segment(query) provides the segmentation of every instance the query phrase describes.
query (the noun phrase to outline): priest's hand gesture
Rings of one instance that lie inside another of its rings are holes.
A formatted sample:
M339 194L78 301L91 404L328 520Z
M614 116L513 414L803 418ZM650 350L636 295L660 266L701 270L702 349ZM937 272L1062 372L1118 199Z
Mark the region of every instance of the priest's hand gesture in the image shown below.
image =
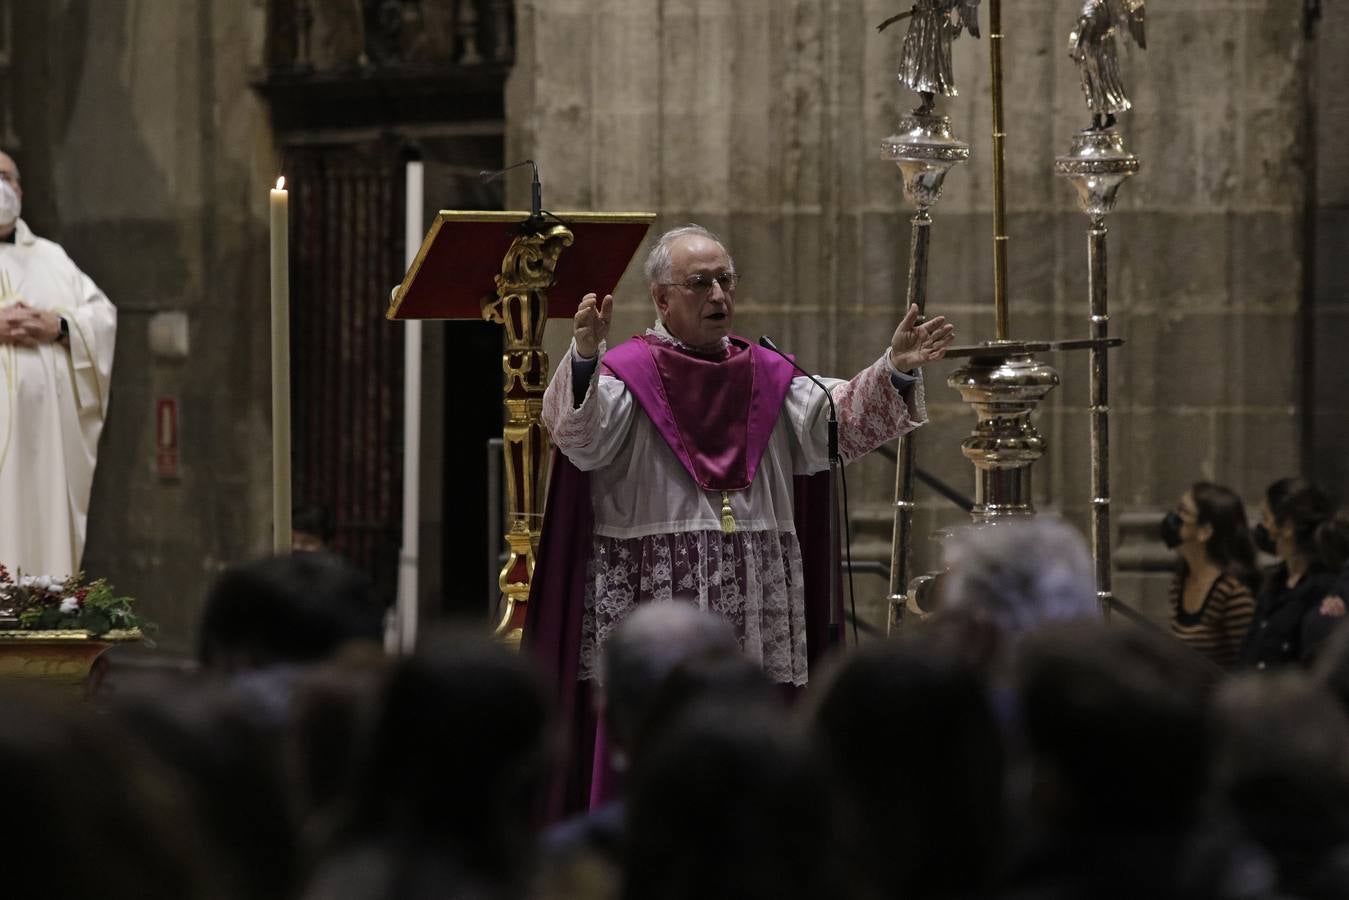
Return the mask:
M577 352L582 357L588 359L594 358L598 352L599 344L606 339L612 317L613 295L605 295L601 304L595 293L588 293L583 298L574 318L574 340Z
M894 333L889 352L890 363L899 371L906 372L914 370L925 364L942 358L950 344L954 341L955 326L947 324L944 315L920 322L919 310L917 304L911 304L906 314Z

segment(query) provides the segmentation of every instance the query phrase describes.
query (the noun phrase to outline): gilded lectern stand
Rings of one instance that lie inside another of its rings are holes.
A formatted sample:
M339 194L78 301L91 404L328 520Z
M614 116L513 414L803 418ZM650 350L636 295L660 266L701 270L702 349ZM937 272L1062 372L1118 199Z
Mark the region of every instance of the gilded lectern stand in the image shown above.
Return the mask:
M503 325L504 476L507 490L504 538L510 554L497 579L502 600L495 631L513 644L521 639L541 527L551 441L541 424L542 398L551 370L541 342L548 318L573 316L585 292L612 292L655 217L648 213L560 213L548 219L533 219L525 212L440 211L403 282L395 289L387 319L487 320Z

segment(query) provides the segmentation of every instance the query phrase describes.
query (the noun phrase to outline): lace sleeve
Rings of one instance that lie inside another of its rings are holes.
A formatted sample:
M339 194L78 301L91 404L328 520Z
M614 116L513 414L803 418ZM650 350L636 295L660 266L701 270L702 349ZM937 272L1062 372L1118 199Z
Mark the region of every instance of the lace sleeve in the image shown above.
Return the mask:
M601 366L595 365L582 405L575 407L570 349L555 371L544 394L541 418L554 444L582 471L594 470L611 462L626 439L630 430L634 408L631 396L621 381L600 374ZM601 344L599 359L607 348Z
M891 367L883 355L875 363L846 382L836 379L823 379L838 409L840 452L845 462L851 462L884 443L926 422L922 377L903 388L897 388L891 380ZM793 382L785 402L784 410L794 435L793 470L798 474L807 474L828 469L827 444L828 403L823 392L808 379L799 376Z
M884 354L877 361L847 382L832 388L831 392L838 409L840 452L845 461L851 462L891 440L910 431L926 422L924 385L920 371L917 383L898 390L890 379L891 369Z

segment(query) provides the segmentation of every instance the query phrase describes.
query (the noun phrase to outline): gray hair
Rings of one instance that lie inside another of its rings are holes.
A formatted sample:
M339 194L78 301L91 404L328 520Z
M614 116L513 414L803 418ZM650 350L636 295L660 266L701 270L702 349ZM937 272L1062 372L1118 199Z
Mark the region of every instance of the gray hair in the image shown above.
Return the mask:
M963 528L948 540L944 549L948 568L943 593L943 608L975 614L1011 637L1040 629L1050 622L1098 618L1092 562L1085 542L1079 532L1057 516L1044 515Z
M616 627L606 642L601 655L600 673L607 700L606 714L613 738L622 746L629 747L638 724L645 716L662 683L685 660L709 653L739 654L740 646L732 625L723 617L682 601L642 603Z
M669 281L672 275L672 248L675 242L682 238L690 236L700 236L711 240L721 246L731 264L732 271L734 271L734 263L720 238L705 227L695 224L687 224L667 231L660 236L648 254L644 266L644 273L649 286L655 286Z

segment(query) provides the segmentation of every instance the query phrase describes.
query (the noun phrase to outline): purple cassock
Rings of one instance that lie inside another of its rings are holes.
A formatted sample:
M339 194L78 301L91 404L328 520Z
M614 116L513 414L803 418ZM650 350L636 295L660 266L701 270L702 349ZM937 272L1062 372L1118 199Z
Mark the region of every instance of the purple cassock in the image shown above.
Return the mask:
M724 359L714 359L676 347L649 335L636 337L608 351L603 358L604 372L622 381L696 485L707 492L741 490L749 486L766 449L795 372L787 359L735 336ZM587 564L591 558L593 525L589 473L580 471L559 451L554 454L548 497L523 638L524 650L538 659L554 683L556 710L569 735L570 757L548 796L546 816L551 821L600 803L613 784L602 733L592 706L591 683L579 679ZM792 513L802 556L808 664L811 668L828 648L842 642L843 628L830 626L828 522L829 492L828 472L795 478ZM842 623L842 609L835 610L834 623Z

